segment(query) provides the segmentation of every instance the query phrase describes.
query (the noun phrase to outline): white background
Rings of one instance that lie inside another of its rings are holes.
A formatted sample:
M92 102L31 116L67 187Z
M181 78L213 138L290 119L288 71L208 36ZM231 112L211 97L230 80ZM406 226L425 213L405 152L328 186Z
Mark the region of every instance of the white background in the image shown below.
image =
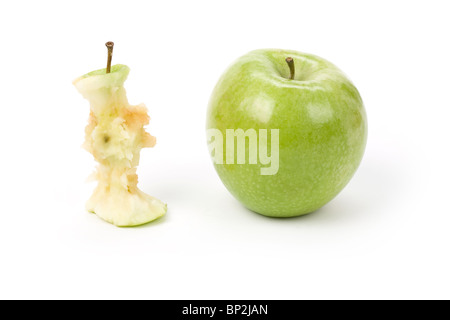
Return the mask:
M444 1L169 1L77 1L17 1L0 3L0 103L1 107L0 298L281 299L450 298L450 254L449 174L450 60L448 3ZM294 219L270 219L245 210L225 189L211 165L206 146L204 130L207 100L220 75L232 61L250 50L269 47L291 49L317 54L335 63L352 79L364 99L369 121L369 138L363 162L352 181L338 197L314 214ZM84 182L95 166L92 156L80 148L90 107L70 83L74 78L105 65L107 40L116 42L113 62L130 65L131 71L126 86L130 103L146 103L152 118L148 131L159 139L156 148L143 150L139 169L141 189L169 204L166 218L142 227L119 229L85 212L84 205L94 185Z

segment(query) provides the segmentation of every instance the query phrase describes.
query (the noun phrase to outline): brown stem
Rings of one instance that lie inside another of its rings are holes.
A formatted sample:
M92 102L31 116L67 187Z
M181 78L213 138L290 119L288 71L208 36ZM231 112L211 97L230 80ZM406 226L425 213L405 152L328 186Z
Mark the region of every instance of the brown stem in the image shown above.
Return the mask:
M290 71L290 80L293 80L295 76L295 70L294 59L292 57L288 57L287 56L286 61L289 67Z
M110 73L111 71L111 64L113 51L114 43L110 41L105 44L108 50L108 57L107 64L106 73Z

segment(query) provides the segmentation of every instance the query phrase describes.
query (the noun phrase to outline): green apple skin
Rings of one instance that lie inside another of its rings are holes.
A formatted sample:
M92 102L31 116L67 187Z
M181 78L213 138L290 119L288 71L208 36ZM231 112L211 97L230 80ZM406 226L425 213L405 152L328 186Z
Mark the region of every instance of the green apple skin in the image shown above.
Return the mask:
M279 129L279 169L276 175L261 175L260 168L268 165L254 164L214 164L216 170L223 183L233 196L249 209L263 215L274 217L291 217L310 213L322 207L336 196L352 178L362 159L367 139L367 118L361 97L354 85L336 66L320 57L295 51L272 49L263 49L250 52L233 63L219 80L211 96L207 113L207 129L215 128L220 130L225 138L225 129ZM288 56L293 58L296 70L294 80L289 80L290 70L285 60ZM224 153L227 152L224 140Z

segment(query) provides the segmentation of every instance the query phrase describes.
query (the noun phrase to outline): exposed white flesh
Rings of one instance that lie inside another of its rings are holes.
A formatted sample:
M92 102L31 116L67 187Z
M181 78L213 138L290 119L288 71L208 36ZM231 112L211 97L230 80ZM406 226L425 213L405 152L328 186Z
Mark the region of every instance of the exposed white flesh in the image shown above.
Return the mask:
M78 90L90 103L91 110L88 124L86 128L86 136L84 148L90 152L99 164L97 170L96 177L98 184L93 194L87 203L87 210L96 214L103 219L117 226L134 226L147 223L160 217L166 213L168 207L163 202L140 191L137 186L138 180L136 169L139 163L141 148L152 147L156 144L156 139L145 131L144 126L148 124L150 119L146 108L143 104L135 106L129 105L123 84L129 74L129 67L122 65L114 65L108 75L104 69L92 72L77 79L73 82Z

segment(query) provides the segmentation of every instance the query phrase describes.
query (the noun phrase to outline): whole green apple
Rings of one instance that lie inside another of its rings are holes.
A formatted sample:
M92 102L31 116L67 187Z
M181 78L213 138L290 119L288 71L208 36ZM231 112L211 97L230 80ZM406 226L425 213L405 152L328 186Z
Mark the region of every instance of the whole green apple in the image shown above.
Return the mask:
M250 52L237 60L220 78L211 96L207 114L207 130L209 147L216 171L227 189L244 205L251 210L267 216L278 217L291 217L313 212L333 199L347 184L359 165L364 152L367 136L367 120L362 100L357 90L344 73L331 63L317 56L288 50L264 49Z

